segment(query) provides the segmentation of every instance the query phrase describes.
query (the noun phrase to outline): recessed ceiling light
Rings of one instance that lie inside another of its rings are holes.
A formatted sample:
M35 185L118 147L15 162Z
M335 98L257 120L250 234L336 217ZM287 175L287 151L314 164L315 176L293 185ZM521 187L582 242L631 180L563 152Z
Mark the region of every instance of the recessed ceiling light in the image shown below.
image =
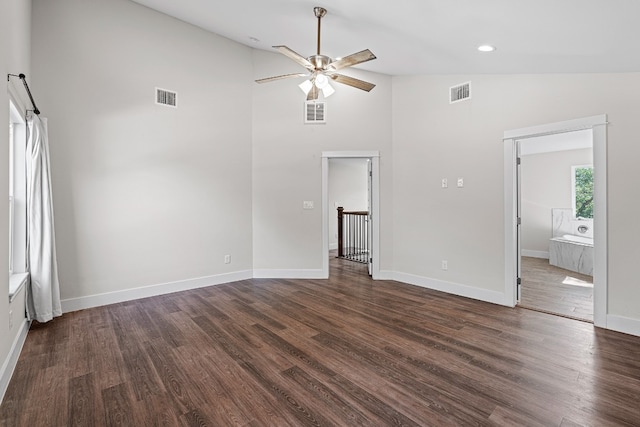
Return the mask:
M492 52L496 50L496 49L494 46L490 45L479 45L477 49L482 52Z

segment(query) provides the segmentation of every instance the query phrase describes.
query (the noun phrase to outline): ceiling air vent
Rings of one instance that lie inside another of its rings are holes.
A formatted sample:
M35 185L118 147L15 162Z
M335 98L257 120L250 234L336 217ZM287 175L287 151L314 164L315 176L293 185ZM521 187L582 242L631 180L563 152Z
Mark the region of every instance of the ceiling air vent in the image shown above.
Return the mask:
M307 124L315 123L316 124L322 123L326 123L326 102L310 101L305 101L305 118L304 123Z
M471 82L467 82L452 87L449 89L450 97L450 103L454 103L462 101L471 98Z
M156 104L168 106L172 107L177 108L177 92L170 91L165 89L157 88L156 86Z

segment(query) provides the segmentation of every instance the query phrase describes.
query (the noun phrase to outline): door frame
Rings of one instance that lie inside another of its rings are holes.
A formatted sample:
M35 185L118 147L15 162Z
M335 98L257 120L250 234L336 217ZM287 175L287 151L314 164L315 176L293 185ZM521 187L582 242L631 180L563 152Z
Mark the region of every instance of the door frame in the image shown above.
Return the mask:
M607 222L607 114L578 119L506 131L503 138L504 146L504 202L505 248L505 304L512 306L516 306L517 270L519 254L517 236L517 205L519 195L517 185L517 140L588 129L592 130L593 146L594 188L594 326L607 328L607 279L608 275Z
M329 167L329 159L336 158L354 158L369 159L371 163L371 169L372 173L371 178L371 222L372 244L371 250L372 266L371 273L374 280L378 279L380 274L379 261L379 232L380 228L379 215L380 208L379 199L379 151L328 151L322 153L322 251L322 277L329 278L329 212L328 189Z

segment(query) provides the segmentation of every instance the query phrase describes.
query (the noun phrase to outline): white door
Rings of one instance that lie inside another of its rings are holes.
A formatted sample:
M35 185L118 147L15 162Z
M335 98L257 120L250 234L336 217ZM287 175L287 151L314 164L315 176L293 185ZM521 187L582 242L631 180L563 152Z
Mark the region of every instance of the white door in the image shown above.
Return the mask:
M522 226L521 221L522 216L521 207L521 159L520 155L521 149L521 141L516 141L515 145L516 155L516 225L516 238L517 242L516 247L516 270L517 274L516 278L517 282L516 289L516 303L520 304L521 298L521 290L522 286L521 283L522 279L521 262L521 230Z
M373 210L372 203L373 198L372 195L372 187L373 189L372 180L372 163L371 159L367 159L367 164L368 168L367 173L367 197L368 211L367 222L368 240L367 244L369 252L368 255L368 273L371 277L373 268L372 263L373 259L373 255L372 251L373 247L373 227L372 214Z

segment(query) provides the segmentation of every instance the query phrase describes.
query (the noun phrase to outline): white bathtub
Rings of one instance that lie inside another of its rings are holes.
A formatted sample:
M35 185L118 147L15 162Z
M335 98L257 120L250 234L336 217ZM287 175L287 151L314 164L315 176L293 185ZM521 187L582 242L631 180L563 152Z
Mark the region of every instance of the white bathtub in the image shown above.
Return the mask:
M554 240L562 242L564 242L563 241L571 243L575 243L593 246L593 238L592 238L581 236L565 234L561 237L557 237L550 240Z
M572 271L591 276L593 275L593 239L588 237L564 234L563 236L550 239L549 246L549 264Z

